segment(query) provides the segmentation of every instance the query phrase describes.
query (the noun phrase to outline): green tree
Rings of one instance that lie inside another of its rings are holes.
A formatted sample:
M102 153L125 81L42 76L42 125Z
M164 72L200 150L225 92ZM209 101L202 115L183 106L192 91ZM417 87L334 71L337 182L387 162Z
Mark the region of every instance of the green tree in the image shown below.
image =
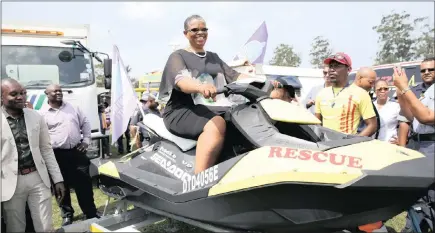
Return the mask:
M274 52L274 56L270 62L268 63L271 65L282 66L286 66L295 67L299 66L301 62L301 58L300 55L296 54L292 46L284 44L280 44L275 48Z
M414 22L418 28L420 33L421 33L418 37L416 41L415 50L415 59L423 59L429 57L433 57L435 53L435 43L434 39L435 31L433 25L434 24L430 24L428 17L422 17L414 20Z
M102 63L94 66L96 81L97 88L98 87L104 87L104 66ZM130 65L128 65L125 67L127 74L127 75L131 81L134 87L137 87L138 83L137 84L137 80L129 75L132 69Z
M380 46L379 50L376 54L375 64L382 64L399 62L410 61L420 57L427 49L420 46L426 46L426 42L430 40L430 36L431 30L429 26L422 25L426 30L421 37L415 37L415 30L419 23L420 23L426 19L425 17L412 20L411 15L404 11L401 13L397 13L392 11L389 15L383 16L379 25L372 27L379 35L378 42ZM433 28L432 30L432 44L433 42Z
M310 51L310 55L311 59L310 61L311 65L315 68L323 68L323 62L327 57L333 53L333 51L330 47L330 43L328 39L322 37L322 36L318 36L313 39L312 45L311 43L312 48Z

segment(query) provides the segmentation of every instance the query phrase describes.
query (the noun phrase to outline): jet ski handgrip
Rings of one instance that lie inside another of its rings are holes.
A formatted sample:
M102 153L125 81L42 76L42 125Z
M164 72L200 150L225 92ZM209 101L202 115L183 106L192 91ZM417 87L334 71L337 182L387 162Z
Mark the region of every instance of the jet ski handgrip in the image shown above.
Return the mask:
M229 89L226 87L221 87L223 88L218 88L216 92L216 94L220 94L228 92Z

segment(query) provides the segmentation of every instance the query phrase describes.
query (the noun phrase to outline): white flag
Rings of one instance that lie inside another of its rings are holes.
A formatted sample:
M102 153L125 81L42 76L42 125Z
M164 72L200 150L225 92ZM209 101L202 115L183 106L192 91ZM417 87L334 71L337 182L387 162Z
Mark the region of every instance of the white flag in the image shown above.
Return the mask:
M133 86L127 74L124 64L122 60L117 46L115 44L113 47L112 70L111 95L111 109L112 145L116 142L118 138L124 134L129 124L130 119L133 115L137 106L136 102L138 99L136 93L133 88Z

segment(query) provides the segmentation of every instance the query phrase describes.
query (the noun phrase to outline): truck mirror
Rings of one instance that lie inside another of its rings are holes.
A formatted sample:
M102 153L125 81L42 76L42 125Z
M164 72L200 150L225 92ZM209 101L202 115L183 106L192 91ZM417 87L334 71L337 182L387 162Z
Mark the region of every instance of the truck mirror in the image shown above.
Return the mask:
M104 83L105 89L111 89L111 78L104 78Z
M58 56L60 61L65 62L70 62L73 58L73 56L71 52L65 50L61 52L60 52Z
M112 66L112 59L104 59L104 76L107 78L111 78Z

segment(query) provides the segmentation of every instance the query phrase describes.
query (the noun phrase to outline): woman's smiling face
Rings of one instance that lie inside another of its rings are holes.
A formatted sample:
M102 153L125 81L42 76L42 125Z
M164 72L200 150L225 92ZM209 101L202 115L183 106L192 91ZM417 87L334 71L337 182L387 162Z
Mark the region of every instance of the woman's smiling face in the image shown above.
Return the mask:
M188 27L187 29L184 33L187 39L188 39L191 46L197 48L202 49L204 46L206 42L208 35L208 29L206 28L206 24L203 20L197 19L193 19L188 23Z

